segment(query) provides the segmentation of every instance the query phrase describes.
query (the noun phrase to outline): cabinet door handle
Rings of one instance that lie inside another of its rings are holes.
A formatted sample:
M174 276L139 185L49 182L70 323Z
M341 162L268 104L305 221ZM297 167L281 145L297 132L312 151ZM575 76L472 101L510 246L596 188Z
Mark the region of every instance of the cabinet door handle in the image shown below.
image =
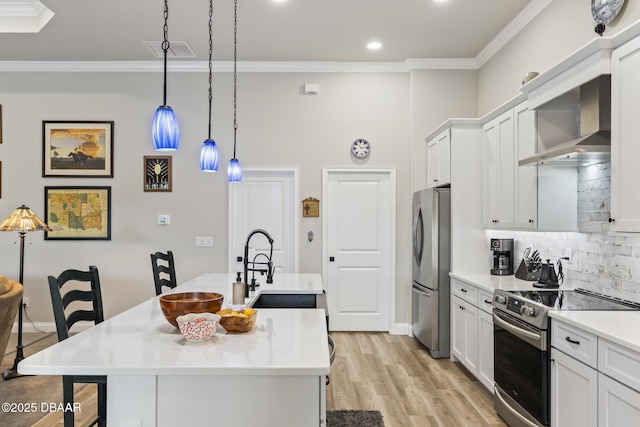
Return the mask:
M461 288L461 292L466 293L467 293L467 290L463 288Z
M533 219L529 219L529 223L534 223L534 220Z
M567 342L572 343L570 344L580 345L580 341L573 340L571 339L567 336L566 338L565 338Z
M485 298L484 303L489 304L493 303L492 302L491 300L486 300Z
M608 220L609 223L611 223L615 222L615 219L610 217Z

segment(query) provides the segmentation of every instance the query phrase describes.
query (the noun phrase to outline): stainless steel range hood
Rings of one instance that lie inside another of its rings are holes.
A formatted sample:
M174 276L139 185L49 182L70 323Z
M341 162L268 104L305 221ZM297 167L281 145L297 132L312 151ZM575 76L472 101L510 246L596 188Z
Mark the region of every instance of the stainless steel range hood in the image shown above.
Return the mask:
M519 161L519 166L540 164L553 165L578 166L601 163L610 160L611 91L611 84L610 75L603 75L579 87L579 120L580 136L576 138L556 145L546 150Z

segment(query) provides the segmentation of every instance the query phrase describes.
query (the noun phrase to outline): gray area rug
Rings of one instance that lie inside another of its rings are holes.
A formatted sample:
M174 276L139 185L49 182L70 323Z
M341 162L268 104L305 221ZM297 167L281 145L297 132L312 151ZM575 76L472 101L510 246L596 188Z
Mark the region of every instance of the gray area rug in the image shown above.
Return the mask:
M384 427L383 417L379 411L367 410L335 410L333 411L327 411L327 427Z

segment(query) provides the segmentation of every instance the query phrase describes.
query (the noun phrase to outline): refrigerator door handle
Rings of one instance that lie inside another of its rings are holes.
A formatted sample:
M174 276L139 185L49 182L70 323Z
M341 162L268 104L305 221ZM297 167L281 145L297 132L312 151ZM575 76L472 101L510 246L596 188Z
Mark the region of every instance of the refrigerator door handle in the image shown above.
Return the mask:
M432 292L427 292L429 293L419 290L418 288L414 287L413 290L416 294L422 295L426 297L431 298L432 296Z
M420 266L422 261L424 245L424 223L422 214L422 210L423 209L419 208L416 214L414 219L413 230L413 244L414 256L416 261L416 265Z

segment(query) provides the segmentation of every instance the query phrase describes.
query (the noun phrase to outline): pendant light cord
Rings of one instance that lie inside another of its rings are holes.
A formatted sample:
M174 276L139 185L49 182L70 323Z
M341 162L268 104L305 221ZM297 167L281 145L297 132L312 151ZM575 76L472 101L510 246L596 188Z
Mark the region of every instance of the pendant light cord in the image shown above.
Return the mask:
M210 0L209 3L209 61L209 90L208 97L209 107L208 130L208 139L211 140L211 135L212 119L211 121L212 113L212 67L213 45L212 20L213 12L213 0Z
M233 70L233 88L234 108L233 115L234 141L234 145L233 158L236 159L236 147L237 125L237 6L238 0L234 0L234 47Z
M164 53L164 73L163 96L163 105L166 106L167 104L166 100L167 96L167 52L170 47L170 43L168 39L168 15L169 17L168 1L166 0L164 2L164 25L163 29L164 37L163 42L161 47Z

